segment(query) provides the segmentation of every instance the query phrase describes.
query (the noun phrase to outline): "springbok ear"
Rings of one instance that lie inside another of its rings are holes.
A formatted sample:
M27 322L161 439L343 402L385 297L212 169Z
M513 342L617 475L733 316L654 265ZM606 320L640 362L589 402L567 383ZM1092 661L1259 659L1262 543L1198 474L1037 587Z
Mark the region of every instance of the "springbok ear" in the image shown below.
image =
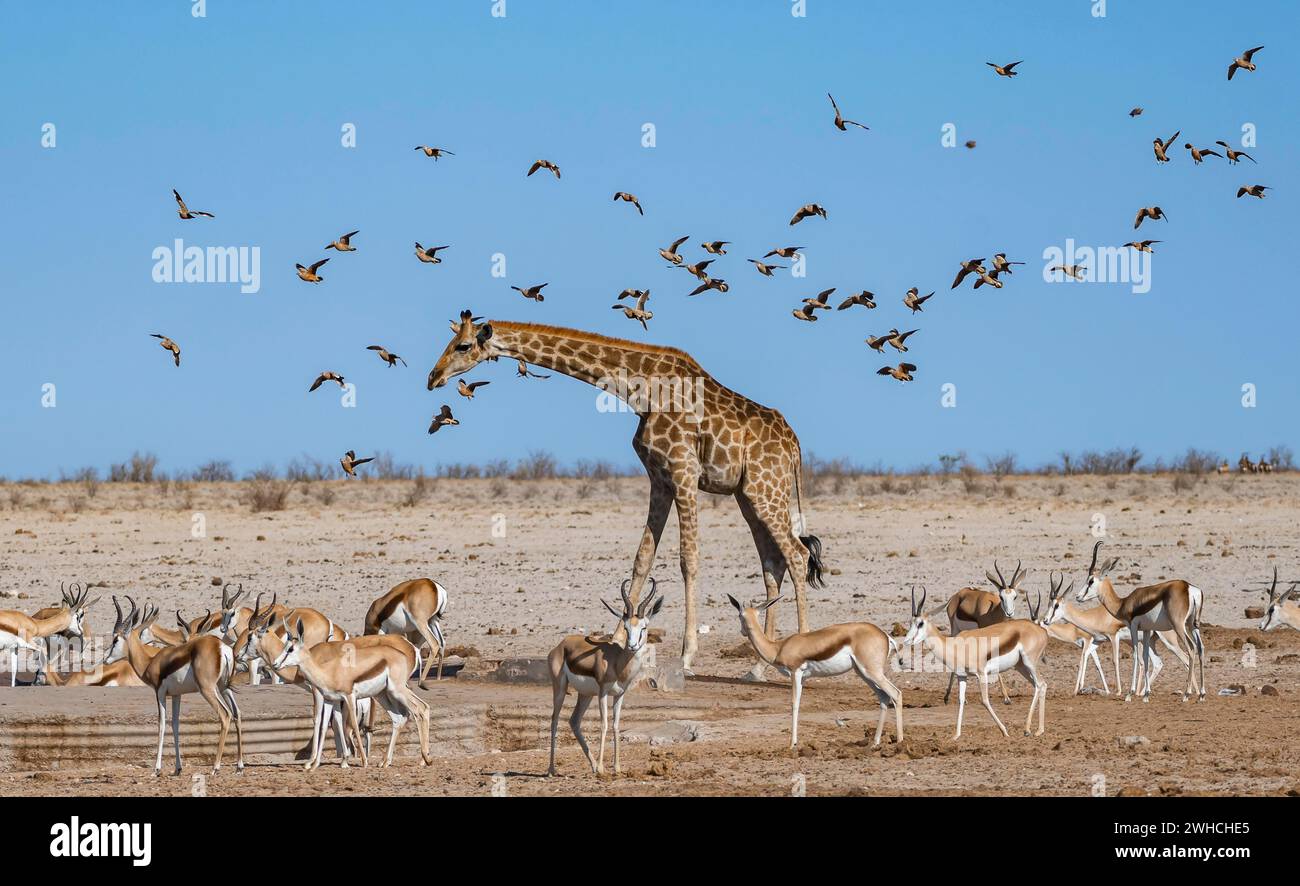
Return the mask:
M477 330L476 335L476 340L481 347L486 341L492 337L493 331L490 323L483 323Z
M743 608L737 599L728 593L727 597L731 604L739 611L743 611Z
M774 605L782 599L782 595L778 595L778 596L769 601L766 602L757 607L757 611L762 612Z
M617 618L622 618L623 614L618 611L607 601L601 597L601 602L609 612Z
M664 597L660 597L655 600L646 618L649 619L654 618L660 611L664 603Z

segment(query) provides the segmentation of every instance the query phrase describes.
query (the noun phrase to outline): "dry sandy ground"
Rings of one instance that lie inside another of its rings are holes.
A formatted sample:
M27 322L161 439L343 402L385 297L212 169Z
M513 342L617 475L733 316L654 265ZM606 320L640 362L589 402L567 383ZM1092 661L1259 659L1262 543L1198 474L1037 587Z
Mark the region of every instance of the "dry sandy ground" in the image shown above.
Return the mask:
M1183 705L1171 693L1182 680L1167 670L1149 706L1061 692L1073 682L1076 652L1059 645L1051 656L1048 734L1040 740L1018 736L1026 696L1000 711L1013 726L1009 741L995 734L981 707L968 707L968 732L959 747L949 742L954 709L936 706L939 675L900 674L906 698L907 742L876 750L860 745L863 725L875 726L859 687L842 680L811 685L805 696L804 750L796 757L788 749L788 689L693 680L686 691L725 713L709 722L705 740L661 746L629 745L629 777L619 782L509 777L509 793L789 793L800 774L808 792L1088 793L1099 774L1110 794L1122 789L1162 792L1278 793L1296 789L1300 642L1287 628L1259 636L1243 610L1263 600L1255 588L1277 564L1285 578L1299 578L1294 543L1300 476L1210 476L1180 491L1170 477L1012 477L969 492L957 478L856 478L824 482L805 500L808 528L822 538L833 576L809 598L814 625L866 619L886 627L907 617L907 585L927 584L933 597L982 580L995 555L1006 565L1023 558L1032 590L1047 588L1047 571L1064 569L1078 578L1087 565L1094 522L1103 517L1121 594L1138 585L1180 576L1204 588L1210 698L1204 705ZM215 603L215 576L326 611L349 628L357 628L370 601L399 580L427 574L450 588L448 640L488 658L544 654L563 633L609 627L597 595L616 596L640 537L646 503L644 480L610 481L436 481L430 495L413 507L401 506L410 482L321 482L295 488L286 511L253 514L239 484L175 487L104 485L90 498L80 486L0 486L1 606L32 610L56 599L59 580L91 581L195 616ZM697 674L735 677L748 668L733 652L740 636L726 594L755 599L763 593L752 542L733 501L709 498L702 509L701 625ZM506 749L421 770L408 762L387 773L327 770L308 779L290 767L257 767L228 789L243 792L479 793L490 789L494 772L544 769L544 753ZM189 787L112 767L92 773L0 773L2 793L187 793ZM663 655L680 644L682 591L672 520L654 570L665 596ZM726 708L750 697L766 700L763 711L726 716ZM562 758L569 774L580 771L571 743ZM97 629L112 615L106 601L93 613ZM782 629L793 629L793 607L782 604ZM1220 688L1246 686L1246 696L1218 697ZM1119 745L1130 734L1149 738L1135 749ZM195 513L203 515L206 535L194 538Z

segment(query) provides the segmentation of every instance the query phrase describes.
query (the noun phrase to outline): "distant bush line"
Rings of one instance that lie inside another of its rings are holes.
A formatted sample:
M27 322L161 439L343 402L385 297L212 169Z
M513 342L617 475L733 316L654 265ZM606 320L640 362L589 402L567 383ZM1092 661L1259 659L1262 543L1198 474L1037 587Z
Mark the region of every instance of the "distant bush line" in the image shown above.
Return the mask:
M1194 477L1214 473L1226 462L1235 474L1238 461L1215 452L1191 448L1177 457L1147 459L1139 449L1132 447L1101 451L1061 452L1055 461L1035 466L1022 464L1014 452L972 458L962 451L940 454L934 462L903 469L886 466L879 462L866 466L846 458L824 459L814 454L804 454L803 479L808 484L861 477L956 477L969 484L984 476L997 481L1011 475L1046 476L1152 474L1182 474ZM523 481L570 479L597 481L645 475L640 465L617 464L606 460L580 460L564 465L551 453L539 450L517 460L497 459L481 463L446 462L429 468L396 460L391 452L381 452L357 472L364 479L388 480L477 479ZM81 484L92 498L103 480L110 483L230 483L240 481L266 486L277 481L308 482L340 479L344 475L338 462L305 455L290 460L282 470L271 464L239 475L228 460L212 459L189 471L164 472L155 454L135 451L126 461L111 464L103 476L96 467L85 467L70 473L60 471L56 482ZM1294 470L1294 455L1289 447L1281 444L1261 453L1278 472ZM25 478L12 481L0 476L0 482L41 483L49 480Z

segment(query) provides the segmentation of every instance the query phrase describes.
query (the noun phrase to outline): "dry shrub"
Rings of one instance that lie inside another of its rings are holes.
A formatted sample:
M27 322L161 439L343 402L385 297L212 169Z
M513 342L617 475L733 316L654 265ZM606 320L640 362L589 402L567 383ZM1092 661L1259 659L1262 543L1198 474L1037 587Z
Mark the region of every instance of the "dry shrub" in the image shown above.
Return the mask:
M281 479L277 477L273 468L265 467L250 474L246 479L246 501L254 513L269 511L279 511L284 509L293 485L291 481Z
M414 507L426 499L432 490L432 485L421 468L416 474L412 483L403 498L401 504L406 507Z
M158 459L154 454L135 452L127 462L110 465L109 482L149 483L154 481Z

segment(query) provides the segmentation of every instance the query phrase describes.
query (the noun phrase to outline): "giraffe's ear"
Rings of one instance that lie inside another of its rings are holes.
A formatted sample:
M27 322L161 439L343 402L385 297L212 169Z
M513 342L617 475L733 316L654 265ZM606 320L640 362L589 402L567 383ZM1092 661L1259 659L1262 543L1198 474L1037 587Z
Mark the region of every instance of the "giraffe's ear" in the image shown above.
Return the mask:
M483 345L486 341L492 337L493 331L490 323L483 323L477 330L476 336L479 346Z

